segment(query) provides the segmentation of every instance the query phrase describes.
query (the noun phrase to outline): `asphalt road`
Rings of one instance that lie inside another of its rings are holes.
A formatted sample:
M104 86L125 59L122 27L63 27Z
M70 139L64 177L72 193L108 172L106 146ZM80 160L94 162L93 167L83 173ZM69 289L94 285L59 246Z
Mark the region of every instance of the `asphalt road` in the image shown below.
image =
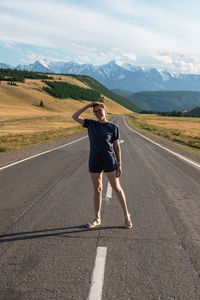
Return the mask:
M124 222L122 212L113 193L111 201L105 201L107 182L104 177L103 203L102 214L103 225L97 229L88 229L83 226L93 218L92 186L88 172L87 162L89 153L88 137L67 146L23 162L0 171L0 299L16 300L25 299L43 300L50 299L62 300L66 299L81 300L88 298L96 255L97 247L106 247L107 251L103 284L102 300L130 299L135 300L189 300L200 300L200 169L149 142L126 127L122 117L118 117L116 121L120 128L122 144L123 173L120 180L126 196L134 226L132 230L123 229Z

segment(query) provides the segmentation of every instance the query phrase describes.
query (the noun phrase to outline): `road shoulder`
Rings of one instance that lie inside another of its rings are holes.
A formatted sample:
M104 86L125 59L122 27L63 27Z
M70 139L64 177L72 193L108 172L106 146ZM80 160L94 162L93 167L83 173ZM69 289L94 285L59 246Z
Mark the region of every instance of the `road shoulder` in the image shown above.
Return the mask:
M133 127L131 123L126 119L125 120L129 127L133 128L135 131L143 135L148 138L164 147L168 148L168 149L177 153L181 155L198 163L200 163L200 150L198 153L198 150L195 150L187 146L179 144L175 142L171 141L159 136L154 135L138 129L138 128Z
M55 140L51 142L39 144L15 150L6 152L0 154L0 167L2 167L8 164L13 163L19 160L21 160L34 155L50 150L70 142L75 141L75 140L80 138L86 136L86 132L82 132L67 136L64 138Z

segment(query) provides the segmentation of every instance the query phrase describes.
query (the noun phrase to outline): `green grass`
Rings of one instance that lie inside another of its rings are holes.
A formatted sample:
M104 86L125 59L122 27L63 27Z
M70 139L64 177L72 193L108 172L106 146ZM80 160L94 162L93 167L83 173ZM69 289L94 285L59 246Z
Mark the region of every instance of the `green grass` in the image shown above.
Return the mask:
M127 99L120 96L121 95L116 94L107 88L99 82L93 78L89 76L85 75L77 75L71 74L73 75L70 75L86 84L96 91L97 92L111 99L117 103L121 105L134 112L138 112L142 110L132 102Z
M183 145L186 145L193 148L200 149L200 137L194 136L189 135L185 134L178 129L170 129L153 125L150 125L146 123L142 120L133 116L126 116L126 117L131 124L135 127L141 130L147 131L155 135L160 136L179 143Z
M63 138L67 136L72 135L79 132L86 132L87 130L77 123L77 126L69 127L65 124L70 121L64 117L65 116L49 116L29 118L15 119L8 120L0 122L1 127L12 124L17 127L19 125L23 127L28 128L35 125L35 128L38 129L38 123L41 128L48 128L54 126L52 129L39 131L40 132L25 133L7 134L0 137L0 153L22 148L34 145L52 141ZM112 114L108 114L108 120L112 120L116 115ZM63 127L61 128L57 127L57 129L55 128L57 122ZM66 127L63 126L64 123Z
M37 133L29 134L18 134L12 135L12 134L0 137L0 145L1 143L0 149L0 153L18 149L33 145L39 144L56 140L79 132L83 132L87 130L81 126L75 126L77 127L73 127L55 130L51 130Z
M143 110L158 111L163 112L172 111L174 110L179 111L183 109L183 108L187 109L191 109L195 107L200 106L200 92L188 91L144 91L142 92L134 93L130 96L128 96L128 99L132 101L137 105Z
M0 148L0 153L10 151L11 149L11 147L1 145Z

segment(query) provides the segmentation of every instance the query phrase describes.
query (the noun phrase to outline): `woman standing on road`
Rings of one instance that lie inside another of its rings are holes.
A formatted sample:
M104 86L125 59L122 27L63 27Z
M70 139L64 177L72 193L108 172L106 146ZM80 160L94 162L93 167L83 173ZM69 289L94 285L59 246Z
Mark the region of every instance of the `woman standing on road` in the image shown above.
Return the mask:
M93 185L94 193L94 199L95 219L90 223L88 225L89 228L93 228L97 226L101 225L101 215L102 193L102 170L105 173L111 186L115 193L123 210L124 215L125 219L125 228L132 229L132 224L129 212L127 207L125 195L120 185L119 178L122 172L121 163L121 151L119 141L119 133L118 126L111 122L108 122L106 113L105 104L98 102L93 102L76 111L72 117L84 127L88 128L88 132L90 144L89 170ZM99 121L97 121L90 119L85 119L80 115L90 107L93 107L93 112Z

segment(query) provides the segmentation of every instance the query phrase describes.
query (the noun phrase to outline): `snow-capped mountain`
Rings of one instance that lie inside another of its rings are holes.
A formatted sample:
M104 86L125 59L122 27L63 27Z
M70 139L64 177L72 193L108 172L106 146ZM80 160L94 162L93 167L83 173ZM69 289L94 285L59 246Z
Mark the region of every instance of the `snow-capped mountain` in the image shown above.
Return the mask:
M65 63L65 62L58 61L53 61L44 58L44 59L37 60L37 61L31 64L27 65L18 65L16 68L16 69L21 70L35 71L39 72L56 73L60 73L61 69Z
M167 70L159 70L155 68L145 69L142 67L129 64L118 65L114 60L106 64L97 66L98 65L86 64L79 64L72 61L68 62L59 61L55 61L47 59L41 59L29 65L19 65L15 69L51 73L70 74L87 75L94 78L110 89L120 89L133 92L137 92L146 90L150 91L169 90L173 91L178 90L187 90L200 91L200 74L184 74L166 71ZM7 68L8 65L1 63L0 67Z
M139 66L135 66L131 64L127 63L123 63L125 64L122 64L122 67L130 71L134 72L139 70L143 70L143 68Z
M4 63L0 63L0 68L7 69L11 69L15 67L12 66Z

